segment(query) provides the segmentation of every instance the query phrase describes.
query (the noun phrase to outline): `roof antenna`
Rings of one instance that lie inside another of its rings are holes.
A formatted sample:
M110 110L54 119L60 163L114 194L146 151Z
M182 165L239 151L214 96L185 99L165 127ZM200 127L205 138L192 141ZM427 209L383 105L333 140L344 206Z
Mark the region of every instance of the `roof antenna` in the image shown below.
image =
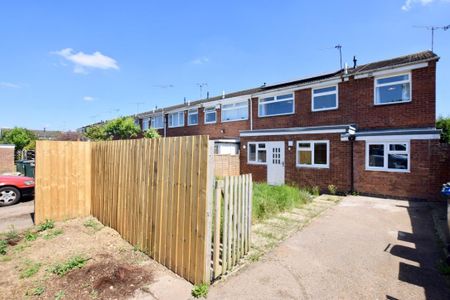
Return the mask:
M205 87L209 85L206 83L197 83L197 86L199 86L200 92L200 99L203 99L203 87Z
M442 29L442 30L446 31L450 29L450 25L446 25L448 26L415 26L413 27L419 28L423 28L431 31L431 51L434 51L434 31Z
M353 68L356 68L357 64L357 60L355 54L353 57Z
M339 44L334 47L339 50L340 64L340 70L342 70L342 45Z
M207 99L209 99L209 91L207 91Z

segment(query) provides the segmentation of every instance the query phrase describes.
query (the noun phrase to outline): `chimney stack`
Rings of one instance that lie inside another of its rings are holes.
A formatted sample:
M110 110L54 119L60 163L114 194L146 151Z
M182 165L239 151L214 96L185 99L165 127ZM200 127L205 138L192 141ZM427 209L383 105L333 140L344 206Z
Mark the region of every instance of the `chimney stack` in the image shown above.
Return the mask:
M353 56L353 68L356 68L357 64L357 61L356 56Z

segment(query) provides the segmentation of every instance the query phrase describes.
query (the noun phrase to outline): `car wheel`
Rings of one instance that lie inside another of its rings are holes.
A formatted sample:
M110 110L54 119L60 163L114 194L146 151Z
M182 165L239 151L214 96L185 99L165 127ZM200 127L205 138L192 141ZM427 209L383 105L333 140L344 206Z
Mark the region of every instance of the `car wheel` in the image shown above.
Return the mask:
M13 187L4 187L0 188L0 207L3 206L7 206L15 204L20 200L20 192L17 188Z

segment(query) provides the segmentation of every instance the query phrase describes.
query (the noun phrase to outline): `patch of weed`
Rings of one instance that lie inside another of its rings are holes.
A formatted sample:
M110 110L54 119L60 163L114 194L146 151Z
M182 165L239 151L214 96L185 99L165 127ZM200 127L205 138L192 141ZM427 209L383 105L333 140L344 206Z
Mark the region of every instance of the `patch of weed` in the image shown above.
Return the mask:
M54 297L55 300L60 300L64 298L65 294L64 290L62 290L58 291L55 295L55 299Z
M28 261L25 262L25 266L20 273L20 277L21 279L26 278L28 278L32 276L38 272L41 266L41 263L36 263L28 260Z
M328 190L331 195L335 195L337 192L337 187L335 185L331 184L329 185L328 186Z
M14 252L17 253L19 253L23 251L27 248L31 246L29 243L20 243L22 244L18 244L14 249Z
M15 225L11 225L10 228L10 230L6 232L5 237L6 241L10 243L13 242L18 242L20 239L19 233L17 231L14 226Z
M88 258L81 256L75 256L65 261L67 262L57 264L52 267L49 271L52 273L62 277L63 276L73 269L77 268L81 268L85 265L88 260Z
M50 230L42 237L46 240L49 240L55 238L57 236L62 234L63 232L63 230L61 229L52 229L54 230Z
M37 239L38 235L38 234L29 230L27 232L26 230L24 237L26 241L35 241Z
M204 283L203 284L195 285L193 288L191 293L193 297L198 298L203 297L207 298L206 297L208 293L209 285Z
M256 262L261 258L262 254L261 252L256 252L248 256L248 259L252 262Z
M40 232L45 231L49 229L53 229L54 227L54 221L50 219L46 219L45 222L41 223L38 227L38 231Z
M0 256L0 262L7 262L12 260L13 259L9 256Z
M36 287L27 291L25 295L28 296L39 296L43 294L45 290L45 287L41 286L37 286L39 287Z
M6 255L7 253L7 246L8 244L6 240L0 240L0 255Z
M86 221L85 221L83 225L87 228L90 228L94 230L94 231L98 231L103 227L99 222L94 219L90 219Z
M273 186L263 183L254 183L252 203L253 207L253 218L258 221L260 221L270 217L280 212L284 212L303 205L310 201L312 197L308 191L299 189L298 187L286 185L277 186Z

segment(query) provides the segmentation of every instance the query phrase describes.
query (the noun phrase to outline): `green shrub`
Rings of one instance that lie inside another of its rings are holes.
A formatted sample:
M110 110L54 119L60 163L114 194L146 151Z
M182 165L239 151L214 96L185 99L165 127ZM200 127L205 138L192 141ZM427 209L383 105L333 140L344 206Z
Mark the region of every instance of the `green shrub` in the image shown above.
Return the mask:
M329 185L328 186L328 190L331 195L335 195L337 191L337 187L335 185L331 184Z
M50 229L54 228L54 221L49 219L46 219L45 222L40 224L38 228L39 233L40 232Z
M262 220L274 214L292 209L308 202L311 198L310 193L293 186L284 185L278 186L272 186L265 183L255 183L253 190L253 217L257 220Z
M311 187L311 194L315 196L319 196L320 194L320 188L318 186L315 186Z
M208 293L209 285L204 283L203 284L197 285L194 286L191 293L193 297L198 298L203 297L207 298L206 297Z
M5 237L7 241L16 241L20 240L20 237L17 231L13 225L12 226L11 224L10 229L7 233L6 231Z
M63 276L67 273L73 269L78 268L82 268L86 263L88 259L82 256L75 256L63 263L60 263L55 265L49 270L50 272L62 277Z
M7 246L8 244L6 240L0 240L0 255L6 255L7 253Z

